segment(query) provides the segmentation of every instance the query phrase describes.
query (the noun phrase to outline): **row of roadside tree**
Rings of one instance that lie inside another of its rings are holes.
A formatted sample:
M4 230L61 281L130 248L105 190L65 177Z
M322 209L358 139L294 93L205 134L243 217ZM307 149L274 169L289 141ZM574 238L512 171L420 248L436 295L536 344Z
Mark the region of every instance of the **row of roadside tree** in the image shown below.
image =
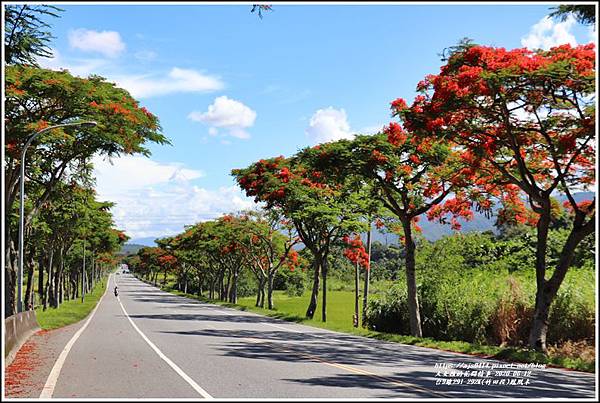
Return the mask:
M26 284L24 309L31 309L36 305L59 307L63 300L83 297L105 273L118 263L114 255L128 238L124 233L116 229L110 211L112 204L97 199L91 159L96 156L114 157L137 153L148 155L147 143L166 143L157 118L143 107L126 91L98 76L79 78L65 70L57 71L39 68L38 58L51 56L52 33L46 19L59 17L62 10L53 6L17 4L5 6L5 69L4 132L5 136L4 173L5 200L4 237L5 274L4 278L5 318L16 313L19 210L21 157L28 140L40 131L59 125L95 120L96 127L76 125L47 130L36 138L27 150L25 161L24 268ZM37 277L37 301L34 286Z
M322 294L322 320L327 318L327 278L330 253L335 246L346 246L346 257L369 271L369 256L357 234L383 225L400 235L406 252L404 257L411 335L423 337L415 270L415 237L420 219L437 220L459 231L461 220L471 220L475 211L496 215L499 223L521 223L535 228L535 257L536 299L528 342L531 347L545 352L549 310L572 263L577 246L595 231L595 200L575 201L574 193L595 186L596 121L595 110L595 45L563 45L547 50L507 49L482 46L464 40L446 54L439 74L426 76L416 87L418 94L410 105L400 98L391 102L392 116L397 118L375 135L361 135L302 149L293 156L264 159L232 172L240 187L260 205L263 213L231 215L189 227L180 235L159 240L159 248L144 250L138 258L150 277L169 261L180 270L197 270L197 275L210 277L209 296L236 302L236 282L241 266L255 271L259 284L267 284L267 306L271 306L272 274L285 263L293 267L296 254L294 246L297 242L309 251L313 286L306 316L312 318L317 308L319 290ZM548 265L548 233L556 219L566 220L555 198L559 194L565 198L567 236L555 261ZM261 288L256 303L261 306Z

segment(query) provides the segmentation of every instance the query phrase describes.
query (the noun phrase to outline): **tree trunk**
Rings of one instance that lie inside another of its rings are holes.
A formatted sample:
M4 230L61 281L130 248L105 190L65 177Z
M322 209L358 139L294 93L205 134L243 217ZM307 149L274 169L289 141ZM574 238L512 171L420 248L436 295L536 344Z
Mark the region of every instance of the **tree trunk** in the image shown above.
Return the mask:
M59 249L59 259L57 271L54 277L54 293L53 302L51 306L55 308L58 308L60 304L63 300L63 281L62 281L64 265L63 252L63 248L62 245Z
M233 273L230 294L230 299L229 297L230 302L236 304L237 302L237 289L238 273L238 269L235 269Z
M79 281L79 276L75 274L74 278L72 275L70 283L71 293L71 300L79 297L79 285L78 287Z
M422 333L421 322L418 299L415 271L415 244L412 236L410 220L403 220L402 223L405 236L406 258L406 276L408 296L408 305L410 320L410 327L411 335L417 337L423 337Z
M369 221L369 229L367 233L367 245L368 261L369 265L365 271L364 288L362 316L362 326L365 327L366 323L367 312L369 291L370 277L370 272L371 250L371 224Z
M46 269L45 259L42 256L43 252L39 257L38 262L38 293L39 301L44 305L45 305L44 296L45 287L44 286L44 273Z
M316 256L315 255L315 259L313 263L313 267L314 271L313 276L313 284L311 296L308 308L307 307L306 318L312 319L316 310L317 306L317 301L319 289L319 278L321 266L320 257Z
M86 268L85 253L85 242L84 240L83 247L83 262L81 274L81 300L82 304L84 302L86 286L85 283L85 272Z
M328 268L327 261L327 257L325 256L322 261L321 267L322 277L323 281L322 286L323 291L322 296L322 322L326 322L327 317L326 316L327 293L327 274Z
M267 306L270 310L274 309L273 294L273 287L274 277L275 273L270 270L269 271L267 283ZM263 290L263 301L264 299L264 288ZM264 302L263 305L264 307Z
M54 253L54 249L50 247L50 255L48 261L48 278L46 284L44 288L42 299L43 309L45 311L48 305L48 299L52 297L53 271L53 267L54 263L53 259Z
M229 294L231 279L231 273L229 270L228 272L226 285L225 283L224 286L221 292L221 300L226 301L227 301L227 299Z
M95 253L93 249L92 249L90 257L90 265L91 269L90 280L90 286L89 288L91 293L91 289L92 290L95 284L95 268L96 264L95 262L94 255Z
M358 260L355 265L354 281L355 289L354 313L353 318L353 325L354 327L358 327L359 321L359 292L360 294L359 285L359 267Z
M17 276L17 254L15 248L15 244L11 236L9 213L9 206L5 205L6 212L5 223L5 260L4 295L4 303L5 301L4 314L4 318L14 315L16 311L16 300L15 292Z
M34 264L34 260L31 256L27 260L28 265L27 272L27 279L26 290L24 300L24 311L33 309L33 288L34 288L33 284L34 268L35 270Z
M548 328L548 320L550 307L571 265L576 248L583 239L594 231L595 216L585 225L576 221L562 249L557 266L552 276L549 280L545 280L545 266L544 268L544 276L537 276L536 303L533 318L532 326L529 337L529 346L539 351L547 353L546 337ZM541 216L538 222L538 233L541 227L543 233L545 222L540 226ZM536 254L536 275L538 271L537 264L538 260ZM546 228L546 240L545 244L547 245L547 225ZM545 264L545 256L543 262Z
M546 286L546 257L549 228L551 218L550 207L550 203L548 202L540 206L543 210L538 220L536 227L537 232L535 270L536 270L536 298L532 326L529 337L529 346L539 351L547 352L546 344L547 320L552 297L547 293Z
M258 276L257 277L257 283L258 281L257 290L257 297L255 306L258 307L263 307L264 305L264 300L263 302L261 297L264 293L265 280ZM262 302L262 306L261 303L261 301Z

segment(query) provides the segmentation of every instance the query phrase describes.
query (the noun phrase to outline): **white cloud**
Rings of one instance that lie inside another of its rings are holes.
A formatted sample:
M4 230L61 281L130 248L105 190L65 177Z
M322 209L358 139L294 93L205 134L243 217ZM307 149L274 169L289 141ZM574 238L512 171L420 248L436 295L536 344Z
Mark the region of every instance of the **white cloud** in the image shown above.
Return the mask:
M117 205L112 210L116 225L127 233L132 238L172 236L183 231L185 226L213 219L225 214L255 208L255 203L250 199L245 197L236 186L226 187L211 190L195 186L182 186L178 187L166 186L159 189L144 189L133 195L124 195L117 201Z
M110 61L103 59L77 59L70 62L66 61L59 51L51 48L52 56L48 58L43 57L39 57L37 61L41 67L54 70L66 69L73 75L81 77L87 77L91 74L97 74L98 70L108 65Z
M305 132L312 143L320 143L333 141L341 139L349 139L353 138L353 134L350 131L350 126L347 120L347 116L344 109L334 109L333 107L317 110L310 119L308 127Z
M134 57L139 60L144 61L151 61L155 59L158 55L156 52L148 50L142 50L144 51L139 51L134 54Z
M125 43L123 42L119 33L115 31L104 31L100 32L81 28L82 29L71 30L68 35L68 38L71 48L78 49L87 52L95 52L100 53L107 57L113 58L116 57L125 50Z
M155 75L140 75L136 76L128 75L124 75L113 77L117 84L130 92L135 97L140 98L144 98L184 92L211 92L224 88L224 84L219 77L208 75L189 69L182 69L174 66L165 78Z
M588 27L588 31L589 41L597 44L597 33L595 28L595 24L592 25Z
M379 133L383 131L384 125L382 124L380 125L367 126L358 130L358 133L369 135L375 134Z
M526 47L533 50L538 49L548 50L552 47L568 43L574 46L578 44L575 37L570 31L572 27L576 22L575 18L570 14L564 22L556 22L551 18L547 16L543 18L537 23L531 27L529 34L521 39L521 44Z
M91 74L97 74L107 78L107 80L115 82L119 86L127 90L136 98L145 98L176 93L196 92L205 93L223 89L225 85L218 76L204 74L195 70L173 67L167 74L161 73L151 73L139 75L127 74L122 73L122 69L113 60L105 58L66 58L57 49L52 49L52 56L48 58L39 57L37 60L41 67L55 70L66 69L73 75L86 78ZM150 53L140 57L152 58Z
M137 156L127 155L110 160L106 158L99 156L94 157L93 162L95 175L97 179L97 190L99 194L106 196L117 194L127 191L142 189L151 186L170 182L187 181L203 177L204 173L200 171L185 168L179 163L161 163L142 156Z
M194 111L189 114L188 118L194 121L198 121L210 125L209 134L213 135L217 135L217 128L224 128L228 130L230 135L237 138L246 139L251 136L245 130L253 125L257 116L256 112L241 102L236 100L230 99L226 96L221 96L216 98L212 104L208 106L208 110L205 112Z
M133 238L152 237L161 237L175 234L182 231L184 226L201 221L212 219L224 214L252 208L256 204L250 199L245 197L237 186L223 187L213 190L202 188L191 183L191 180L204 176L201 171L186 168L178 163L160 163L141 156L127 156L119 158L115 158L112 165L101 157L94 158L94 173L97 179L98 199L111 201L117 204L111 210L115 219L115 224Z

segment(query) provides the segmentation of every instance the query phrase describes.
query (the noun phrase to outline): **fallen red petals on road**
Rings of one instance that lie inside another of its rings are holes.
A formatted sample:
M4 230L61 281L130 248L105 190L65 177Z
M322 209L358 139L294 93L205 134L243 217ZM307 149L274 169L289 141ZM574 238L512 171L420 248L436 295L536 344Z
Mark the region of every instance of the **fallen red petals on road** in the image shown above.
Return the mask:
M37 343L33 337L25 343L17 353L14 360L5 370L5 393L7 397L17 397L30 388L37 386L30 378L32 371L40 364L39 349Z

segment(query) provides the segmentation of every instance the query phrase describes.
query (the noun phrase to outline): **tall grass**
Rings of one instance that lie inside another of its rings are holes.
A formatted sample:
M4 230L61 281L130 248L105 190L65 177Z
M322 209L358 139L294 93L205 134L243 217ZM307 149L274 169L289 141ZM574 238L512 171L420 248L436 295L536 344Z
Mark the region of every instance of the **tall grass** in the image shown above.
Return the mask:
M424 336L442 340L460 340L469 342L519 346L525 341L531 325L531 317L535 302L535 283L530 275L477 269L462 270L460 275L449 271L431 272L422 275L418 287ZM574 341L594 339L595 313L594 285L595 273L588 269L573 268L569 272L550 310L547 340L549 344L561 343L567 340ZM368 324L372 329L409 335L408 307L406 300L406 285L402 282L398 282L382 295L371 299L368 309Z

